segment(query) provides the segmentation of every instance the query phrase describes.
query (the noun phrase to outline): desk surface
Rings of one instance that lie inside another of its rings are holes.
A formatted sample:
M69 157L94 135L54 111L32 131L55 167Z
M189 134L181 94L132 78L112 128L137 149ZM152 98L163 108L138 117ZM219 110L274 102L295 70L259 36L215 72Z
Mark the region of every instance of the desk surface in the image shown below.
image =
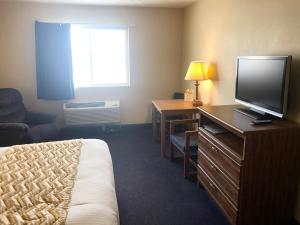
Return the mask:
M192 101L176 100L153 100L152 103L156 108L159 112L172 111L180 111L182 110L187 111L185 110L197 111L198 109L192 105Z

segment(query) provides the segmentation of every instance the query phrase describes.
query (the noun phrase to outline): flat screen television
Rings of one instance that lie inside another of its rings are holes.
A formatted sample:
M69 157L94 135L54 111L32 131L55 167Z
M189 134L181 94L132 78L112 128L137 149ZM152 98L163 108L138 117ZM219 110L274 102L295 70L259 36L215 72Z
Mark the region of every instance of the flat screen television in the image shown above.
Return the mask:
M282 118L286 113L287 100L291 62L292 56L241 56L237 58L237 75L236 82L235 101L246 106L250 107L250 110L237 110L245 114L258 120L259 115L270 114L274 116ZM256 113L250 113L254 111Z

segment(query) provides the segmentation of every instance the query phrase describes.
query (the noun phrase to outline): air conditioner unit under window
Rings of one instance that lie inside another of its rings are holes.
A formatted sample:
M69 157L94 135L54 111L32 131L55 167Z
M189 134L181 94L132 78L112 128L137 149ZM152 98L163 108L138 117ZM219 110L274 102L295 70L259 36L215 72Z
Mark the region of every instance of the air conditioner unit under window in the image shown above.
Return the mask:
M66 125L90 125L105 124L109 124L120 123L120 101L97 101L95 102L78 102L66 103L63 105L64 117Z

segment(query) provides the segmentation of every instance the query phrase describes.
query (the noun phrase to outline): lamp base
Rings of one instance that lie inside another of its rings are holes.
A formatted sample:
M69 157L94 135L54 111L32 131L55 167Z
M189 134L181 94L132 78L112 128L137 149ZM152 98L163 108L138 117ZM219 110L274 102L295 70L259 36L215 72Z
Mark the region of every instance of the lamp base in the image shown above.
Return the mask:
M204 105L203 104L201 100L198 100L194 99L192 105L196 107Z

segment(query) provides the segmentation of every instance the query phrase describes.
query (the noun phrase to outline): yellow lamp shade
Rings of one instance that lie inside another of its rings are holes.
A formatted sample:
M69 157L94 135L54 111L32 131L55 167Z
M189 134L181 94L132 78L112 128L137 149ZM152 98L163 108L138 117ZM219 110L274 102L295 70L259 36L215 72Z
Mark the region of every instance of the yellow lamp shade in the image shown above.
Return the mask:
M196 81L207 80L206 73L206 71L205 62L199 61L192 61L189 66L188 70L185 77L185 80L191 80Z

